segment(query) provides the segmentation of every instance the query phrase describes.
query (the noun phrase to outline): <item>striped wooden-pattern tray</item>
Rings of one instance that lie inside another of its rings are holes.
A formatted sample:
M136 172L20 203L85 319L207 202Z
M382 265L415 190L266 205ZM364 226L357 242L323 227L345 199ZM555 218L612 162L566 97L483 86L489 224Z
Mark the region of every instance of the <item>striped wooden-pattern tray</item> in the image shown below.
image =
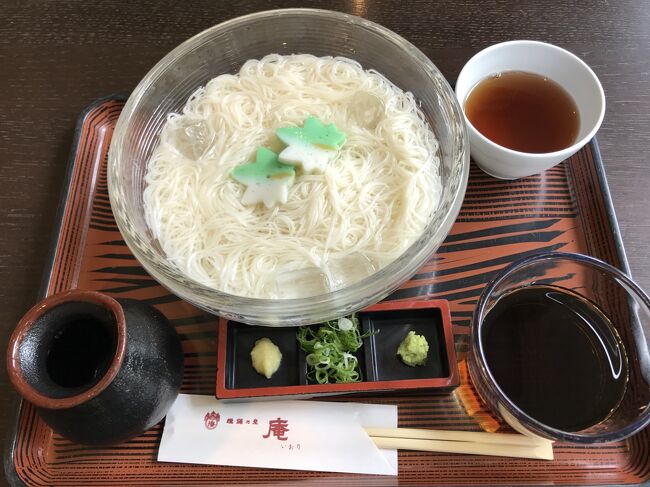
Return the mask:
M628 441L592 447L558 444L553 462L413 452L399 453L399 478L165 463L156 463L157 448L162 429L159 425L130 442L110 448L90 448L73 444L52 433L29 404L23 403L18 415L13 443L5 457L7 476L13 483L35 485L159 485L293 483L304 485L394 485L398 483L431 485L598 484L625 484L646 482L650 477L650 430L646 430ZM470 317L481 288L505 265L532 252L547 250L575 251L593 255L627 270L597 147L593 142L566 162L540 175L512 182L495 180L473 166L464 205L449 237L425 266L389 300L446 298L451 305L456 348L461 361L465 355ZM154 305L168 316L183 340L186 368L182 391L187 393L214 394L218 320L183 302L158 285L138 264L125 245L112 218L107 191L106 158L113 129L124 102L118 98L107 98L92 105L80 119L51 260L42 292L49 294L72 288L100 290L114 296L136 298ZM457 394L426 394L353 398L360 401L399 405L399 426L478 430L485 415L468 416Z

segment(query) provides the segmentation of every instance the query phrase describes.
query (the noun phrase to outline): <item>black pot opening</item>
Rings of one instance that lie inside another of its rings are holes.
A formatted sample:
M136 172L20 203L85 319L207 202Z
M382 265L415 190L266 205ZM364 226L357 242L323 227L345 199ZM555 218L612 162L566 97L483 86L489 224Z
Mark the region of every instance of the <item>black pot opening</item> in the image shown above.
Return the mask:
M97 384L108 371L116 353L118 336L115 316L112 311L96 303L75 301L63 303L48 309L36 319L25 335L19 347L20 366L22 374L26 382L44 396L54 399L72 397L90 389Z

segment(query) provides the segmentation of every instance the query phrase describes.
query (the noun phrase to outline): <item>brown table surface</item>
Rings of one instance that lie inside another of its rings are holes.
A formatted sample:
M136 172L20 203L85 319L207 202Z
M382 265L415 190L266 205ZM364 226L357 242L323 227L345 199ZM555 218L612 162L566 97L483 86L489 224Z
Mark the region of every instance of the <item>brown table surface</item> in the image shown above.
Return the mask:
M194 2L145 0L61 1L5 0L0 7L0 270L0 349L4 353L8 337L18 319L35 301L50 239L77 115L96 98L115 93L128 94L151 67L167 52L190 36L226 19L259 10L287 7L316 7L345 11L378 22L407 38L428 55L448 79L454 79L469 56L490 44L513 39L534 39L554 43L579 55L594 69L605 89L608 107L598 138L621 231L633 275L643 288L650 289L650 173L647 153L650 149L650 5L645 1L593 0L589 1L485 0L410 1L368 0L304 2L251 0L236 2L208 0ZM0 436L5 437L17 400L9 388L4 367L0 376Z

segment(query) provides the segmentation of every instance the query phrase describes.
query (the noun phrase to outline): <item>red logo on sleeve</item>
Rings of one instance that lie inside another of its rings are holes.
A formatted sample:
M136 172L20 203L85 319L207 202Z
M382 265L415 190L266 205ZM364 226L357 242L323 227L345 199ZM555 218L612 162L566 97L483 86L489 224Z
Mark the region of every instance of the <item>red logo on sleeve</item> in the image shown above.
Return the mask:
M205 426L208 430L212 430L216 428L220 420L220 414L214 411L205 414L204 420Z

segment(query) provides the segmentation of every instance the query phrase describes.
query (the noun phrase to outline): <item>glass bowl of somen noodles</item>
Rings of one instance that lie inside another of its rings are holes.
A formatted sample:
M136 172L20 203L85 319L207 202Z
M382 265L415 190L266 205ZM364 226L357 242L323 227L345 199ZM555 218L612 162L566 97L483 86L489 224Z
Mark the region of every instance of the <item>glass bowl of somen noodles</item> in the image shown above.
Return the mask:
M429 259L447 235L461 207L469 170L469 151L463 115L450 86L432 62L411 43L379 25L354 16L322 10L290 9L256 13L224 22L184 42L156 64L130 95L117 124L109 150L108 179L112 210L125 242L147 272L174 294L203 309L245 323L272 326L304 325L346 315L381 300L410 278Z

